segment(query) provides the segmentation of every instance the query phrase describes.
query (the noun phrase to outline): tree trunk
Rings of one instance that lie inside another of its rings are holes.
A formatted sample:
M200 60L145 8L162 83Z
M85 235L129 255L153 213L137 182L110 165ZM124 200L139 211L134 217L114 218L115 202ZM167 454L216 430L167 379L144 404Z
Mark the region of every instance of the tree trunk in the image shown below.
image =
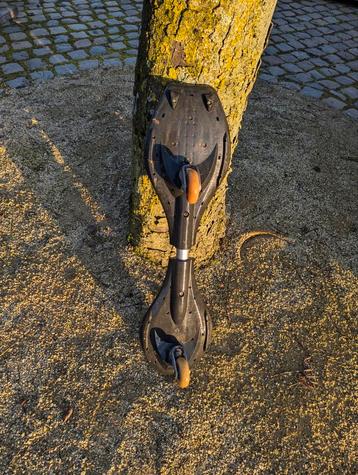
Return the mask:
M237 143L237 137L249 94L254 84L260 63L260 58L266 43L276 0L144 0L142 27L134 88L135 102L133 137L132 198L131 241L139 253L165 265L172 250L169 241L167 223L162 207L146 173L143 158L143 144L149 119L166 84L172 80L182 82L209 84L217 90L228 120L233 151ZM225 199L227 184L227 175L203 216L197 237L197 242L192 253L198 263L209 260L219 247L220 239L224 236L226 223Z

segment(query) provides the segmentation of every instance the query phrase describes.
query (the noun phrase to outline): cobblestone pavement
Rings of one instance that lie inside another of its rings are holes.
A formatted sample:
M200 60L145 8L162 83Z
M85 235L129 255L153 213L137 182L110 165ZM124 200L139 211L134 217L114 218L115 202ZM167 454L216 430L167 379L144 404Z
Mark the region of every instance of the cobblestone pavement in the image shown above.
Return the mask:
M298 91L308 96L320 99L330 107L343 111L352 117L358 119L358 1L345 2L341 0L278 0L278 4L273 21L274 25L269 45L266 50L263 59L260 77L270 82L277 83Z
M142 0L28 0L7 2L0 0L0 9L9 4L18 6L19 14L16 22L0 26L0 96L7 87L24 87L31 81L50 79L56 75L70 75L89 69L135 64L137 51ZM261 78L301 92L308 96L320 99L328 105L358 119L358 1L330 0L279 0L274 17L274 25L269 45L264 55L260 74Z
M32 80L50 79L56 75L69 75L101 66L120 66L128 64L135 64L137 52L142 0L70 0L66 1L50 0L28 0L7 2L0 0L0 9L10 4L18 6L19 13L15 22L0 26L0 77L5 85L16 88L25 86Z

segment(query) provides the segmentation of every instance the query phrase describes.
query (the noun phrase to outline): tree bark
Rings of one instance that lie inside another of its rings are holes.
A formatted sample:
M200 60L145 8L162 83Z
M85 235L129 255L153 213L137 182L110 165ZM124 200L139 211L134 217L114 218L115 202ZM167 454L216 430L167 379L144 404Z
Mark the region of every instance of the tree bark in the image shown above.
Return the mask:
M170 81L209 84L217 90L228 120L233 151L237 144L237 137L249 94L254 84L268 35L276 0L144 0L142 27L134 86L135 104L133 127L132 195L131 241L140 254L165 265L172 250L169 242L167 222L161 205L146 173L144 164L143 145L148 123L165 86ZM218 248L226 226L226 208L225 199L227 184L227 175L203 216L197 237L197 242L192 253L198 264L211 258Z

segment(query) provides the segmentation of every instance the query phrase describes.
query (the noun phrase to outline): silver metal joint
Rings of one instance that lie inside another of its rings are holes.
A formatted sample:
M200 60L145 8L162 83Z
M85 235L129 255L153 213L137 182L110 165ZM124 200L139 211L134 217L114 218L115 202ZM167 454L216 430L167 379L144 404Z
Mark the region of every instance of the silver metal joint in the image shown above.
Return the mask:
M176 258L179 260L183 260L183 261L188 259L189 257L189 249L183 249L177 248L176 251Z

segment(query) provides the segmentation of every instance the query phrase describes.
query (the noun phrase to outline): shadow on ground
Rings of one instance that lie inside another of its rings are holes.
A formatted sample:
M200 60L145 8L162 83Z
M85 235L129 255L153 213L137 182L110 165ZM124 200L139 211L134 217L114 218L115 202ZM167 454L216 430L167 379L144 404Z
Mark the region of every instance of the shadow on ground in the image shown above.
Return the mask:
M0 435L0 471L18 473L130 473L157 474L344 473L352 471L354 461L353 402L354 379L353 322L357 292L357 229L356 225L357 123L289 91L258 82L247 113L229 187L230 225L219 256L198 274L199 284L209 303L215 327L212 347L195 369L191 388L182 393L145 363L138 339L139 324L163 277L163 270L141 260L126 245L130 175L130 124L132 105L132 72L107 71L88 74L80 79L58 80L13 94L0 101L1 264Z

